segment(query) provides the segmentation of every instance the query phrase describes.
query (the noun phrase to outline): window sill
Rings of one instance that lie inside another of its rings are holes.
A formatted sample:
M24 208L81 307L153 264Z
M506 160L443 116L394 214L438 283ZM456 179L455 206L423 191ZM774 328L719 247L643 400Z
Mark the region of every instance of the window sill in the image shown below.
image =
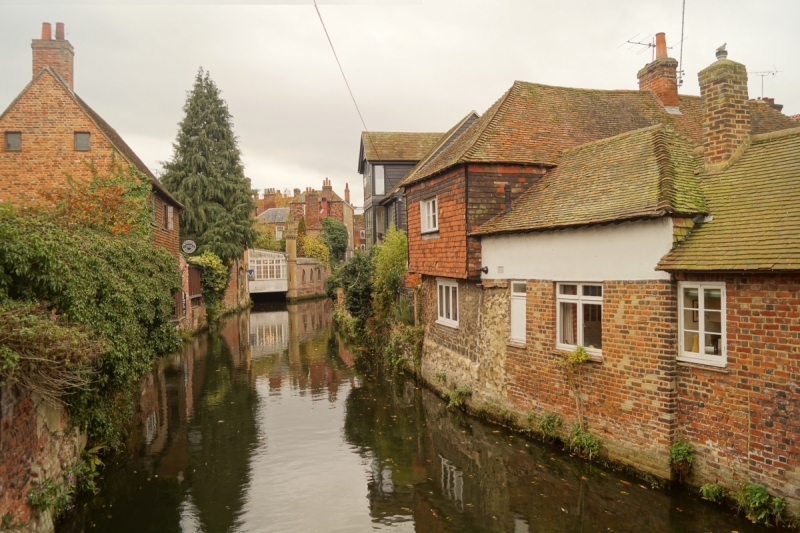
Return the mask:
M557 346L551 353L554 355L561 357L565 357L573 352L575 348ZM599 363L603 363L603 358L601 352L600 354L589 352L587 349L588 361L590 362Z
M700 363L691 361L677 360L677 364L679 367L702 370L707 371L726 374L730 374L730 370L725 366L713 365L709 363Z
M422 232L421 235L422 240L439 239L440 235L438 230L433 230L435 231Z
M506 341L506 345L507 347L518 348L522 348L522 349L526 348L526 342L517 340L507 339Z
M458 322L446 321L441 319L437 319L435 322L436 324L447 327L453 329L459 329L459 325Z

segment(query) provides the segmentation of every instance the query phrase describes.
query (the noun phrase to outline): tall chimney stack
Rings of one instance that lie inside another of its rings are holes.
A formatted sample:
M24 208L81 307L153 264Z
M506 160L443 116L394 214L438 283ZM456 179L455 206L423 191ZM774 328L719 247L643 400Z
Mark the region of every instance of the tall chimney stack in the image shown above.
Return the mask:
M703 113L703 123L704 163L707 170L714 170L724 165L745 142L750 134L750 121L746 66L727 59L727 52L724 45L717 50L717 60L697 75L699 79Z
M347 182L346 185L344 193L344 199L346 204L350 205L350 194L349 185Z
M648 64L638 72L639 86L640 90L651 90L665 107L679 107L677 80L677 71L678 63L675 59L667 57L667 48L664 32L656 34L656 57L654 61Z
M52 40L52 31L50 23L44 22L42 26L41 39L33 39L31 44L32 50L32 73L34 77L46 66L53 68L65 82L71 91L74 90L73 80L74 76L74 50L71 44L65 38L65 28L64 23L56 23L56 39Z

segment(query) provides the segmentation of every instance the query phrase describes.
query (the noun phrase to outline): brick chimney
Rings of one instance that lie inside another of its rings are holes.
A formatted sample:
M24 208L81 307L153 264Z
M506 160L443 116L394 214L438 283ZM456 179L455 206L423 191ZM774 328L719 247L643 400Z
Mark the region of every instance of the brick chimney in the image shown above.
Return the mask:
M301 191L299 188L295 188L293 191L293 197L296 198L300 196L301 192Z
M319 226L320 212L319 192L309 188L305 197L305 219L307 228L316 228Z
M263 201L262 206L264 211L271 208L275 208L277 204L276 203L276 190L273 188L269 188L264 190L263 197Z
M677 69L678 63L675 59L667 57L667 48L664 32L656 34L656 57L654 61L648 64L638 72L639 86L640 90L652 90L665 107L679 107L677 80Z
M332 188L331 181L326 177L323 182L321 196L329 201L332 197L333 193Z
M349 185L347 182L346 185L344 192L344 199L346 204L350 205L350 194Z
M717 61L699 73L699 78L703 112L703 123L704 161L706 169L712 170L726 163L743 144L750 133L750 122L746 66L728 59L724 44L717 52Z
M65 38L64 23L56 23L56 39L52 39L50 23L43 23L41 39L33 39L31 44L33 57L32 68L34 77L46 66L50 66L63 78L70 90L74 90L73 85L74 71L73 67L74 61L74 51L72 46Z

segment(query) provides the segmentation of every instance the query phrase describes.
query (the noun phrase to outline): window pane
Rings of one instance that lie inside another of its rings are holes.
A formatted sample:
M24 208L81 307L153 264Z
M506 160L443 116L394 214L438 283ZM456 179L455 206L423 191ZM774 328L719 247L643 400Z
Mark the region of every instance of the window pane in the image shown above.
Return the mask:
M17 151L21 150L21 133L17 132L7 132L5 135L5 150L10 151Z
M559 293L565 295L577 295L577 285L560 285Z
M589 285L585 285L581 287L583 288L582 292L584 296L594 296L598 297L602 296L602 286Z
M602 349L602 306L599 304L583 304L583 343L584 347L589 348Z
M382 165L376 165L374 168L375 195L384 195L385 191L384 166Z
M452 316L454 321L458 321L458 290L456 286L451 287L452 295Z
M683 339L684 340L683 347L683 351L688 352L699 353L699 333L689 331L685 331Z
M721 311L710 311L706 310L704 313L704 332L709 333L721 333Z
M450 319L451 317L451 312L450 314L451 307L450 296L450 288L446 286L444 287L445 299L445 318Z
M690 309L684 309L683 314L683 326L684 330L693 331L699 331L699 326L698 311Z
M75 133L75 150L86 151L90 149L90 133Z
M577 341L577 304L572 302L560 302L559 305L560 330L558 336L558 342L562 344L576 345Z
M704 350L704 355L721 355L722 342L722 338L720 334L715 334L707 333L703 336L705 337Z
M525 294L526 292L526 285L527 284L519 282L521 283L513 283L512 286L512 293L517 294Z
M721 289L704 289L704 309L708 310L709 309L721 310Z
M439 285L438 290L438 315L440 318L444 316L443 306L444 296L444 287L441 285Z

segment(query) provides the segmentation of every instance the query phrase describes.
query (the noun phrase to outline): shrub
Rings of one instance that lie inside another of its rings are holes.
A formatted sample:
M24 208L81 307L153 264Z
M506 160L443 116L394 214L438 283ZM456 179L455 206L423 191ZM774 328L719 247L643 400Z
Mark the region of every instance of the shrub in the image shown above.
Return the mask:
M298 244L303 250L302 256L305 257L312 258L318 261L324 265L328 265L330 261L330 254L328 248L320 238L312 235L305 235L302 239L298 238ZM302 255L298 251L298 256Z
M393 328L383 352L385 362L389 364L397 371L402 370L403 363L407 358L406 354L410 353L415 364L421 358L422 348L422 344L423 328L398 324Z
M744 511L748 519L755 523L761 523L766 524L773 523L777 525L782 521L785 508L785 500L782 498L770 496L763 485L747 482L742 484L734 495L739 511Z
M450 391L444 391L442 394L443 399L448 401L447 408L459 408L463 406L466 398L472 394L471 390L467 387L458 387Z
M253 228L256 233L256 237L252 245L253 248L266 250L281 251L280 243L276 239L275 230L270 226L268 224L257 222Z
M726 493L725 489L717 483L706 483L700 487L700 493L703 498L712 502L717 503L721 503L725 497Z
M52 508L57 517L64 510L71 500L72 492L72 487L67 483L57 483L50 479L44 479L40 484L30 489L27 496L30 506L38 513L42 513Z
M692 443L682 440L677 440L670 448L670 464L672 469L678 476L679 481L683 481L688 475L691 469L694 458Z
M570 450L587 457L590 461L599 455L601 444L600 440L598 439L587 430L584 430L577 424L573 426L568 443Z
M345 224L333 218L327 217L320 221L322 228L321 240L327 247L330 253L331 263L338 263L341 257L346 253L350 239L349 232Z
M200 268L201 282L204 302L207 310L208 322L212 323L216 321L220 314L221 304L229 281L230 271L228 267L212 252L207 250L200 255L187 258L188 262Z
M559 438L558 429L562 424L563 422L560 416L554 413L546 413L539 422L538 428L540 433L546 438L553 440Z
M344 307L352 316L357 318L364 323L372 314L373 279L374 268L370 255L357 251L351 259L343 264L339 271L340 284L344 291Z

